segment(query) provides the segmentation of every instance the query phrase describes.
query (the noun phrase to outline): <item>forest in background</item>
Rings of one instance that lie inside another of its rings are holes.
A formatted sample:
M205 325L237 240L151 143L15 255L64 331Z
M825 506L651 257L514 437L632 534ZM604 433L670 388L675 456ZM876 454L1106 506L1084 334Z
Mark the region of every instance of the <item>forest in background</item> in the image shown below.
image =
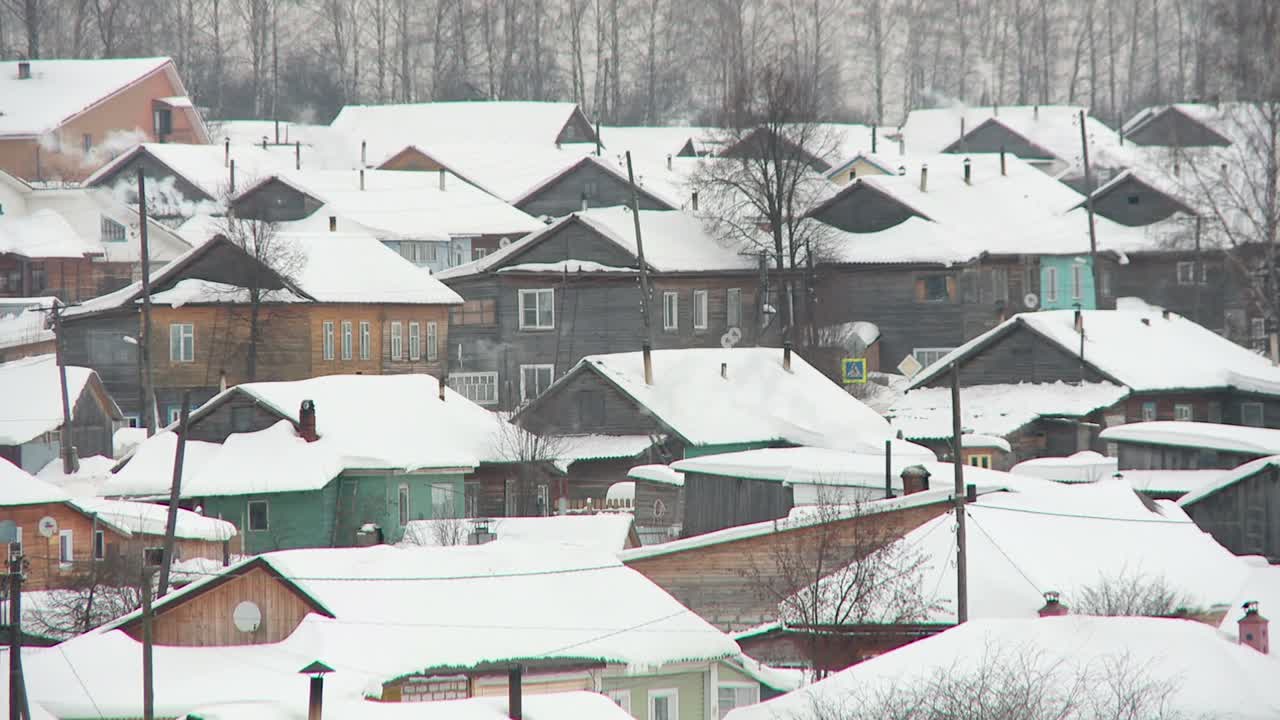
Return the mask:
M1113 126L1146 105L1193 99L1255 98L1270 84L1255 76L1280 65L1280 1L1255 0L0 0L0 58L173 57L192 97L214 119L273 118L298 122L328 122L344 104L486 99L575 101L601 123L619 125L716 124L732 112L761 68L785 66L811 81L825 120L898 125L908 110L963 102L971 104L1081 104Z

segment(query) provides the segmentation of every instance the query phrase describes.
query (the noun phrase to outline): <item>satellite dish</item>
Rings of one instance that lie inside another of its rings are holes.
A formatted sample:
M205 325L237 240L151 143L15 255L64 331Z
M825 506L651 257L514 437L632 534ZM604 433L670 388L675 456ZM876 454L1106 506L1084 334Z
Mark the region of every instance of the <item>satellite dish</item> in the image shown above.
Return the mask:
M251 633L256 631L260 626L262 618L262 614L258 605L250 601L241 601L234 609L232 615L233 623L238 630L244 633Z
M38 522L38 532L42 537L49 538L55 535L58 530L58 525L56 520L51 516L43 516Z
M506 247L510 245L513 241L508 237L502 237L499 241L499 247Z
M1039 297L1034 293L1027 293L1023 299L1024 306L1029 309L1033 309L1037 307L1039 303Z
M742 334L741 330L737 327L730 327L721 337L720 341L721 345L724 349L732 349L741 340Z

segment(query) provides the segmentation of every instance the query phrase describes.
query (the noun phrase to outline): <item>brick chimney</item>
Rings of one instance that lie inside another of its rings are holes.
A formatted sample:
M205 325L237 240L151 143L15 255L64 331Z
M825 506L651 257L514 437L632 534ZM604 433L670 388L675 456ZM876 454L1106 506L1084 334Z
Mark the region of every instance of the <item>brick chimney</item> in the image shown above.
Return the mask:
M786 371L791 371L791 364L792 346L789 340L783 343L783 369Z
M1040 617L1051 617L1064 616L1069 614L1069 608L1060 601L1060 594L1056 591L1047 591L1044 593L1045 605L1037 611Z
M923 465L912 465L903 469L901 473L904 495L912 494L929 490L929 479L931 474Z
M301 404L299 414L299 435L308 442L313 442L319 439L316 429L316 424L315 405L313 400L304 400Z
M1257 601L1249 601L1243 604L1245 615L1238 620L1238 627L1239 643L1251 647L1264 654L1269 654L1269 621L1259 613Z
M31 69L30 62L24 60L18 62L18 79L23 80L31 79Z

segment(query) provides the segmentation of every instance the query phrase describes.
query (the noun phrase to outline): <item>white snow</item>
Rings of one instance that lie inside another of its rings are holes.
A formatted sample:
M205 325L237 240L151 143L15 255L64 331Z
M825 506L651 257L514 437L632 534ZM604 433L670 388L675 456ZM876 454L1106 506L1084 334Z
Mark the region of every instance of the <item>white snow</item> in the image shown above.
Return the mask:
M136 447L123 467L104 482L101 488L102 495L109 497L121 496L132 497L167 497L172 484L176 445L176 434L168 429L159 432ZM214 443L190 439L185 443L182 482L183 488L187 487L196 474L213 459L220 446Z
M336 703L327 698L324 705L324 718L335 720L508 720L507 697L480 697L462 700L435 701L424 703L408 703L344 700ZM631 720L631 716L605 695L583 691L525 694L521 706L524 720ZM307 709L304 697L290 702L229 703L197 708L191 711L191 717L197 716L206 720L307 720Z
M652 446L656 440L648 435L623 435L585 434L558 437L553 441L556 458L553 463L562 472L566 472L575 462L587 460L634 458Z
M316 490L322 488L340 474L344 468L343 456L337 444L329 438L310 443L299 436L289 421L281 420L274 425L258 432L231 434L210 458L201 463L192 479L183 483L182 492L185 497L196 497Z
M111 476L111 471L117 461L100 455L78 458L78 470L70 475L64 474L61 459L56 457L36 474L39 479L53 484L75 498L97 498L103 485Z
M672 463L671 468L682 473L695 473L773 481L788 485L824 485L865 487L882 492L885 487L885 459L883 455L856 453L809 447L770 448L689 458ZM907 466L936 461L936 456L926 448L899 441L893 447L891 474L892 487L898 492L902 491L901 472Z
M1219 626L1219 630L1231 640L1238 640L1238 621L1243 615L1242 606L1247 602L1259 602L1259 614L1273 620L1280 616L1280 567L1269 564L1266 559L1258 556L1248 556L1243 558L1249 570L1243 583L1232 600L1228 603L1226 612ZM1273 647L1272 656L1276 654Z
M26 215L0 214L0 254L8 254L34 259L53 258L72 259L104 254L101 243L83 238L60 214L48 209L41 209Z
M452 523L462 523L464 532L469 535L477 524L484 524L496 537L495 542L504 544L547 545L561 545L612 553L626 549L634 521L629 513L599 513L592 515L564 515L541 517L512 517L487 519L441 520L411 520L406 528L401 546L436 546L446 544L441 538L450 538L449 528L440 526Z
M1010 472L1066 483L1095 482L1116 476L1118 469L1118 459L1104 456L1097 452L1084 450L1067 457L1042 457L1023 461L1010 468Z
M142 534L156 536L165 536L168 506L148 503L90 498L76 498L70 502L87 515L96 515L100 521L128 534ZM236 536L236 528L230 523L214 518L204 517L192 511L179 509L175 529L176 538L212 541L224 541Z
M54 341L53 329L46 327L47 313L56 299L50 297L38 298L14 298L0 299L0 349Z
M1131 469L1122 471L1118 474L1136 490L1151 493L1168 493L1185 494L1215 482L1232 471L1217 469L1176 470L1139 470Z
M1189 421L1149 421L1126 424L1107 428L1100 433L1100 439L1109 442L1144 444L1191 448L1204 448L1233 453L1255 455L1280 455L1280 430L1274 429Z
M1168 684L1170 693L1162 710L1184 716L1261 720L1275 717L1280 710L1280 686L1275 683L1280 661L1228 641L1211 628L1193 621L1149 618L1067 617L1013 620L976 620L863 662L804 689L729 713L724 720L816 720L822 717L855 717L855 708L875 707L874 697L910 697L913 688L922 689L937 678L969 678L985 664L1003 660L1006 665L1027 661L1043 679L1046 696L1083 689L1085 697L1103 698L1108 680L1124 681L1115 676L1120 663L1143 683ZM999 684L1010 680L998 674L990 693L999 695ZM1074 688L1086 671L1089 678L1084 688Z
M54 354L33 356L0 364L0 406L0 445L21 445L63 426L63 416L59 373ZM77 366L67 366L66 370L71 419L75 420L75 404L96 372L91 369Z
M683 487L684 481L683 474L672 470L669 466L660 464L646 464L630 468L626 476L632 479L679 487Z
M532 272L583 273L596 272L627 273L638 273L637 268L611 266L592 261L585 261L573 259L567 259L561 261L545 263L522 263L501 267L497 272Z
M1178 500L1179 506L1185 507L1252 476L1269 468L1280 467L1280 455L1274 455L1254 460L1231 470L1221 471L1219 475L1208 482L1200 485L1189 492Z
M56 128L93 105L172 63L168 58L138 58L132 59L56 60L30 60L30 79L19 79L15 62L6 59L0 73L0 136L39 136Z
M1113 406L1128 394L1126 389L1110 383L1086 383L1082 385L1069 385L1060 381L1053 383L1030 383L974 385L961 388L961 424L963 432L1004 438L1042 417L1083 417L1095 411ZM901 429L905 437L912 439L928 439L949 438L952 434L952 413L950 389L917 387L893 402L886 414L893 427Z
M154 304L165 305L177 309L189 304L214 304L225 303L246 304L250 302L250 291L246 288L230 284L194 278L180 280L167 290L153 292L151 299ZM307 300L288 289L262 291L262 303L285 303L303 302Z
M60 488L48 482L38 479L5 459L0 458L0 507L67 502L71 497Z

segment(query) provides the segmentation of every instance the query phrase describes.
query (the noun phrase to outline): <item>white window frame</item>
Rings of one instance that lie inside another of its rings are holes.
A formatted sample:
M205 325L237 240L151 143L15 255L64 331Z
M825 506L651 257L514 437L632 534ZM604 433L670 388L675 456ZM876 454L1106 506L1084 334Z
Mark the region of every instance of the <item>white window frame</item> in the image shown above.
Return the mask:
M692 309L693 317L693 328L697 330L703 329L707 329L709 324L709 291L705 290L693 290L693 305Z
M187 363L194 362L194 352L195 348L194 327L193 323L170 323L170 361L174 363Z
M410 495L408 484L402 483L397 487L397 504L399 525L405 528L411 516Z
M448 374L447 383L450 388L472 401L480 405L494 405L498 403L498 372L456 372ZM471 389L488 387L489 391L482 393L472 393Z
M716 687L715 710L715 717L722 718L726 715L725 708L721 707L719 693L720 689L747 690L754 691L754 701L743 705L734 705L730 710L740 707L745 707L760 703L760 688L758 684L743 682L719 682Z
M655 707L655 701L661 698L667 698L669 711L667 720L679 720L679 692L678 688L661 688L649 690L647 696L647 717L651 720L656 720Z
M523 364L519 366L520 374L520 397L522 402L532 400L537 397L554 383L555 379L554 372L554 365L550 364ZM533 371L536 386L537 380L538 373L543 370L547 370L549 376L547 387L543 388L539 391L532 395L528 395L526 381L526 372Z
M397 362L403 358L403 325L401 321L392 321L390 324L390 359Z
M1072 300L1078 301L1083 298L1084 268L1082 264L1077 263L1072 265L1072 288Z
M606 696L625 712L631 715L631 701L632 693L631 689L616 689L614 690L609 690L605 692Z
M421 324L416 321L409 322L408 345L408 355L410 361L419 361L422 355L421 350Z
M352 322L348 320L343 320L341 324L342 337L341 342L341 356L343 360L352 360L353 354L353 331Z
M430 483L432 519L445 519L455 517L456 488L450 483ZM442 512L441 507L446 509Z
M726 292L726 327L740 327L742 320L742 293L741 288L729 288Z
M663 291L663 329L666 331L678 331L679 327L679 293L675 291Z
M360 360L369 360L371 351L371 325L369 321L360 321L359 327L360 331Z
M335 336L334 321L327 320L322 322L322 337L323 359L326 361L331 361L335 359Z
M270 514L269 501L265 500L251 500L246 503L245 529L249 532L264 532L270 530ZM254 504L260 504L264 506L266 522L264 526L259 528L254 528L252 525L253 514L251 509Z
M1188 403L1175 403L1174 408L1174 419L1177 421L1194 421L1194 408L1192 404Z
M1260 402L1246 402L1241 404L1240 417L1242 426L1249 427L1265 427L1265 406ZM1244 409L1257 407L1258 419L1258 425L1246 425L1245 420L1246 414Z
M59 531L59 562L62 567L68 567L74 563L74 537L73 530L69 529L64 529Z
M426 360L429 362L434 362L438 360L438 323L435 321L428 321L426 325Z
M1189 286L1195 284L1195 261L1179 261L1176 266L1176 276L1177 284L1181 286Z
M171 425L179 422L181 415L181 406L177 405L167 407L166 420L166 424Z
M18 550L21 551L23 550L23 530L20 525L15 528L16 532L16 541L14 544L18 545Z
M928 367L955 349L950 347L918 347L912 349L912 355L924 367ZM924 358L931 358L927 363Z
M537 289L518 289L518 311L519 329L524 330L549 330L555 328L554 288L541 288ZM534 317L534 323L526 322L525 312L529 307L529 298L532 298ZM544 297L547 304L546 310L547 322L543 322L544 304Z
M1050 266L1044 269L1044 287L1042 287L1042 293L1046 303L1058 302L1058 268Z
M105 550L105 531L100 529L94 531L92 552L94 560L105 560L106 553Z
M1158 404L1153 401L1144 401L1141 405L1141 419L1145 422L1158 420ZM1148 408L1152 411L1149 418L1147 412Z

